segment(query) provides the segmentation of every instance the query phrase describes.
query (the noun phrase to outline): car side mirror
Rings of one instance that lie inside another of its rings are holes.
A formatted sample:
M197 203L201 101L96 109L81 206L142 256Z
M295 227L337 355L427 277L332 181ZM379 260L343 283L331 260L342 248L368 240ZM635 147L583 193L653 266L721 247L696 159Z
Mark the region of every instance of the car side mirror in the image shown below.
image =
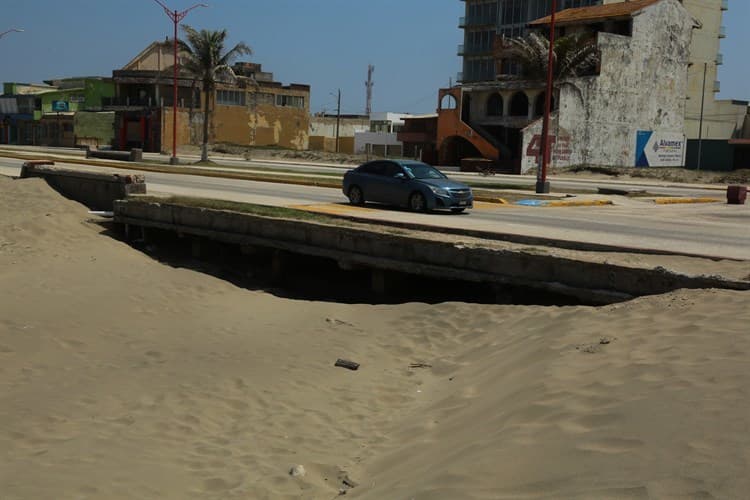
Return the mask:
M406 175L403 173L398 173L394 175L394 178L401 180L406 180Z

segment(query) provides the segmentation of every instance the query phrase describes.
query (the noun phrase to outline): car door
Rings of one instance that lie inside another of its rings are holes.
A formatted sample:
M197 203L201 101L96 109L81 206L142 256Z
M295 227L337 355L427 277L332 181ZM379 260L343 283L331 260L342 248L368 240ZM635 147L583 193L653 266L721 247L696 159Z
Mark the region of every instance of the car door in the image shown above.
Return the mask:
M387 198L387 180L385 175L386 165L389 162L381 161L373 161L367 165L367 179L364 188L367 200L380 203L388 203Z
M367 201L371 201L378 202L380 197L378 193L383 190L379 188L382 177L383 167L379 161L373 161L360 166L356 171L356 175L350 183L359 185L362 190Z
M402 166L395 162L385 161L383 184L383 194L384 202L395 205L404 205L408 202L409 188L409 180Z

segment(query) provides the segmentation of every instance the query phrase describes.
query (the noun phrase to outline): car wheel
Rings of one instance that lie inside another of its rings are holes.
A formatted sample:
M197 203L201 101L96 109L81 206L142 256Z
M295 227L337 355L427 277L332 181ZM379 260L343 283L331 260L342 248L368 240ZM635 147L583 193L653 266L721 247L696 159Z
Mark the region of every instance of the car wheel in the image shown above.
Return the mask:
M409 207L412 211L417 212L422 212L426 211L427 206L426 204L426 200L423 194L419 192L415 192L410 196L409 201Z
M350 188L348 194L349 201L353 205L364 205L365 201L363 193L360 187L355 185Z
M453 208L452 207L451 212L456 213L461 213L465 211L465 208Z

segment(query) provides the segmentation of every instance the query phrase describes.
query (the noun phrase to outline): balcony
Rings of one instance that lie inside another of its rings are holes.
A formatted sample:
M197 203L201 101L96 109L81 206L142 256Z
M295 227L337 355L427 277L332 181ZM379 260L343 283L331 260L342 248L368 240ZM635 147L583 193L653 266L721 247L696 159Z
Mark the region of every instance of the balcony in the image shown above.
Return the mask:
M727 11L729 8L729 0L722 0L721 9L723 11Z
M466 27L466 17L460 17L458 27L462 29Z
M462 56L465 55L464 45L463 44L459 44L457 48L457 54L458 56Z
M720 81L716 80L718 81L714 81L713 88L713 92L715 93L719 93L721 90L721 86Z
M721 26L719 29L719 38L726 38L727 34L727 31L725 26Z
M463 72L458 72L456 76L456 82L458 83L462 83L464 78L464 76Z
M724 59L723 54L721 53L717 53L716 59L715 61L716 65L723 65Z

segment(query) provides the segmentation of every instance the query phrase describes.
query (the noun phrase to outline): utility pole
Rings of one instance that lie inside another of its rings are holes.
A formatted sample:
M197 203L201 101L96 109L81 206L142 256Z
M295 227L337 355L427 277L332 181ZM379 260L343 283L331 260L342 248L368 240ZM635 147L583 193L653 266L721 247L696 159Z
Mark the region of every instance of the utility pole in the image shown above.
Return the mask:
M336 151L338 154L339 150L340 128L341 105L341 91L342 90L338 89L337 110L336 133Z
M705 95L706 80L707 70L708 63L704 63L704 70L703 79L702 94L699 127L698 151L697 170L701 170L702 158L702 146L703 124L704 115Z
M209 7L205 4L197 4L183 11L171 10L160 0L153 0L161 6L169 18L173 21L174 27L174 53L173 76L173 133L172 156L169 163L173 165L180 163L177 157L177 122L178 100L178 85L177 81L178 75L178 25L187 15L190 11L199 7Z
M557 0L552 0L552 8L550 28L550 35L548 57L548 65L547 86L545 98L545 110L542 129L542 138L540 150L541 156L541 168L538 169L536 187L536 193L550 193L550 186L547 180L547 170L550 154L549 127L553 86L553 76L555 31L555 27L557 4Z
M368 65L368 79L366 83L365 83L367 91L366 96L366 114L369 117L372 112L372 92L374 85L373 79L373 75L375 68L373 65Z

